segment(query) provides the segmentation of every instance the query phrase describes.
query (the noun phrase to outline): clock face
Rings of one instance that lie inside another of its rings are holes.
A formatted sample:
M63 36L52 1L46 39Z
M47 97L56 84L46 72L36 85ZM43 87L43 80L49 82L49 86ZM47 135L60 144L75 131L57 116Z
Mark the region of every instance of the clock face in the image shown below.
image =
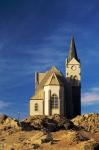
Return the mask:
M74 71L76 70L76 66L74 65L70 68Z

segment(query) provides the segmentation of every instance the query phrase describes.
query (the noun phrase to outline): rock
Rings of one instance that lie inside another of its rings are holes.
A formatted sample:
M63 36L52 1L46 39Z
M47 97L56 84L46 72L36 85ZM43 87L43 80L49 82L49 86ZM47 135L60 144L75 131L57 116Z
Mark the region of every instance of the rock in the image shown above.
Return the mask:
M52 143L53 142L53 138L51 133L49 132L46 136L45 138L41 139L41 143L43 143L41 144L51 142Z
M56 131L57 131L61 129L66 129L64 130L72 129L74 127L74 123L73 125L72 121L69 120L62 116L58 115L53 115L55 116L32 116L27 118L21 122L21 123L23 130L34 130L32 129L37 130L46 129L47 132L47 130L49 131L53 131L51 132Z
M72 122L76 125L82 127L86 130L93 133L96 132L98 132L99 130L99 114L91 113L89 114L81 115L76 117L72 119Z
M8 130L11 129L9 128L20 129L20 125L18 121L6 115L0 115L0 123L1 127L0 125L0 130Z
M47 131L51 131L49 132L53 131L51 132L59 130L58 129L58 125L53 118L45 117L44 119L43 117L42 124L42 128L45 128L46 130Z
M89 140L89 141L84 143L82 147L83 150L99 150L99 143L97 143L93 140Z
M53 118L53 120L57 123L57 127L60 129L65 129L66 130L70 129L74 127L73 123L68 119L62 116L58 115L54 115Z
M10 150L16 150L14 148L10 148Z
M32 144L32 146L33 150L38 149L40 147L39 144Z
M68 142L72 144L73 143L79 143L83 141L88 141L89 139L78 132L76 131L72 131L68 130L66 137L68 140Z
M37 130L41 130L42 128L42 121L44 117L45 116L31 116L25 119L26 120L21 121L22 129L25 130L33 130L33 129Z
M7 117L8 116L4 114L0 114L0 124L3 124Z

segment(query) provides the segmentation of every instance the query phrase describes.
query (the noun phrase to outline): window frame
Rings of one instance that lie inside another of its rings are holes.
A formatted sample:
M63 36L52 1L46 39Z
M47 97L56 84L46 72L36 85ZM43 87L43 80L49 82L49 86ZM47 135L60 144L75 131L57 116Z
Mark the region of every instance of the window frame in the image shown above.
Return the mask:
M34 111L38 111L38 103L35 103L34 106Z
M51 109L58 109L59 108L59 104L58 97L55 93L53 94L52 94L51 98L51 102L50 107L51 105Z

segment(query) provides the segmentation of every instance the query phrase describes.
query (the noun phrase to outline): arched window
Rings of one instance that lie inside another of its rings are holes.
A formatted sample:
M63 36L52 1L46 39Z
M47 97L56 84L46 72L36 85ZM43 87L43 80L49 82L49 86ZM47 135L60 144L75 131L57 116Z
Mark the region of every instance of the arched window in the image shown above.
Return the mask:
M73 80L73 75L71 75L70 78L70 80Z
M78 80L78 78L75 74L74 79L74 80Z
M76 86L78 85L78 78L75 74L73 81L73 85Z
M35 103L34 110L37 111L38 111L38 103Z
M57 108L58 108L58 96L55 94L54 93L51 97L51 107L52 109Z

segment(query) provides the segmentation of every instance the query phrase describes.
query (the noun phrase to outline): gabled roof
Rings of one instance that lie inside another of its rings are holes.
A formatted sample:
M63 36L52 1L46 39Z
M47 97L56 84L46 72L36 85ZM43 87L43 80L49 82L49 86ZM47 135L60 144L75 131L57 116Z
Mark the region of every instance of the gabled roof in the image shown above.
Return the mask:
M46 73L46 74L43 79L38 86L37 89L38 90L42 89L49 78L54 72L56 75L63 76L59 70L54 66L52 66L52 68L47 72Z
M69 53L67 60L69 62L74 58L79 62L78 56L77 55L75 43L74 38L74 36L72 36L70 44Z
M63 85L62 81L58 78L57 74L53 73L49 78L45 84L46 85Z
M58 85L62 86L63 85L63 81L62 81L64 77L60 71L54 66L48 71L47 71L44 77L40 83L37 87L36 92L35 90L35 95L30 98L31 99L43 99L44 97L43 90L44 86L49 85Z

